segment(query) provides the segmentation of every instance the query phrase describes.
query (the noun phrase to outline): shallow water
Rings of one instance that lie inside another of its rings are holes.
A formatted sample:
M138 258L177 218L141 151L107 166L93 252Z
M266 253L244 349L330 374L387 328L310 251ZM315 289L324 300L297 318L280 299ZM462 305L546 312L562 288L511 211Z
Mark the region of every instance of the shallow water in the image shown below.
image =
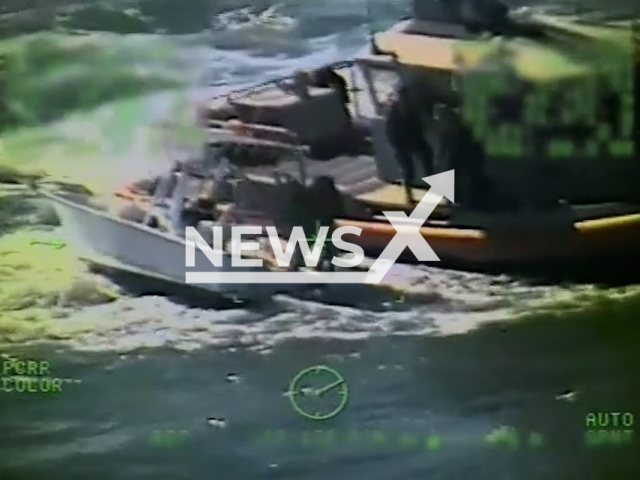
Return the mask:
M594 411L638 414L640 289L634 285L615 289L585 285L532 285L512 278L449 271L431 267L398 267L392 272L398 283L424 292L418 299L379 289L336 288L297 298L281 296L261 305L196 306L177 298L154 295L132 295L122 284L90 273L74 259L70 246L56 251L30 241L56 240L56 228L44 228L36 210L24 209L25 199L0 195L0 327L2 387L12 388L25 379L10 367L9 356L49 362L51 371L43 376L65 378L61 393L0 392L0 478L257 478L366 478L589 479L636 479L640 470L632 445L586 446L587 416ZM4 159L13 164L48 170L103 191L163 167L169 156L160 152L168 141L158 123L181 119L194 99L324 62L347 58L366 47L366 31L385 26L402 14L402 7L386 2L348 3L331 0L321 4L286 2L268 9L223 5L212 32L203 34L200 21L212 12L206 3L189 2L183 19L159 1L146 28L181 35L96 36L93 54L117 59L132 41L129 59L140 72L181 72L181 87L159 92L154 82L141 84L142 95L79 111L58 121L2 134ZM298 371L317 364L326 364L344 376L349 389L348 407L332 420L313 423L295 411L286 392ZM65 70L85 65L84 56L61 55ZM158 432L174 445L153 444ZM37 83L47 99L48 83ZM107 76L95 85L109 85Z

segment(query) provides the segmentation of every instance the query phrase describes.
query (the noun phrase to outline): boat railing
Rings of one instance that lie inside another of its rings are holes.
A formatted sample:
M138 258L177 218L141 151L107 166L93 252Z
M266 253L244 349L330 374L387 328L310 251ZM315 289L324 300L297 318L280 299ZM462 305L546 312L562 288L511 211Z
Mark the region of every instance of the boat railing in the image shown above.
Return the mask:
M226 99L231 102L249 93L259 93L269 89L276 85L289 81L294 81L298 72L293 72L285 76L274 78L255 84L233 90L233 91L215 95L208 100L214 102L217 100ZM348 86L348 91L353 101L354 112L356 116L360 116L360 111L357 92L362 90L356 86L358 83L356 73L357 64L356 59L350 59L330 63L322 66L329 68L335 71L347 70L349 77L347 80Z
M208 146L215 147L221 147L232 145L243 147L254 147L274 150L294 159L298 165L300 180L304 186L307 181L307 172L306 159L311 150L308 146L301 143L297 135L292 131L282 127L259 124L246 123L235 120L225 121L209 120L209 131L211 135Z
M213 120L209 120L209 131L211 135L208 142L210 146L219 146L235 144L241 146L262 146L290 152L309 153L309 147L300 143L297 135L293 132L285 128L260 124L245 123L235 120L227 121Z

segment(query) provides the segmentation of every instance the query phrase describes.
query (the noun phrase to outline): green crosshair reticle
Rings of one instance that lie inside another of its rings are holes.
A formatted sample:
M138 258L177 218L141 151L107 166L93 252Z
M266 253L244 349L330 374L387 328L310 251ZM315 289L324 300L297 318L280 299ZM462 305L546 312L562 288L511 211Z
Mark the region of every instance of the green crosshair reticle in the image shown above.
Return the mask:
M543 156L549 158L596 158L600 156L629 157L634 156L634 67L640 50L638 26L634 24L628 42L608 43L603 41L599 48L589 43L590 72L565 81L550 81L528 86L515 80L516 76L507 58L490 60L479 68L464 68L460 80L463 117L471 129L475 138L483 144L489 156L508 158ZM587 133L579 137L556 134L563 129L576 127ZM500 113L505 104L505 99L516 108L507 121ZM603 106L607 100L614 105L612 113L602 116ZM510 54L505 50L502 56Z
M305 418L316 421L328 420L335 417L345 409L349 398L349 390L346 381L336 370L324 365L317 365L305 369L298 373L291 381L288 392L291 404L296 412Z

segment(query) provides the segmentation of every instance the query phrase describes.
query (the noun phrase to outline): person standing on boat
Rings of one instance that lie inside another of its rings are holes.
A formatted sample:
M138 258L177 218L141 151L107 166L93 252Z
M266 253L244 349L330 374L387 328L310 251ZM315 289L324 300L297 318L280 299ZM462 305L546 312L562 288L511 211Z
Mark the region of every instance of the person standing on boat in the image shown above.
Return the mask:
M350 95L350 87L345 77L336 71L336 68L329 66L325 66L314 70L311 75L312 82L315 87L332 89L336 94L340 102L344 117L345 123L342 137L335 137L335 141L341 143L339 153L347 153L351 155L356 155L368 152L368 143L369 131L360 124L354 116L357 117L358 106L352 102ZM353 103L354 110L350 109Z
M282 214L284 219L283 228L288 235L294 226L301 226L305 232L310 249L314 249L313 239L321 227L328 227L328 231L317 266L317 270L333 270L334 266L331 262L336 253L336 249L331 241L331 237L335 226L335 220L344 215L344 205L341 193L337 188L332 178L328 176L320 176L315 178L311 186L306 187L298 183L291 184L290 199L287 211ZM297 270L304 265L304 258L300 246L296 245L289 270Z
M485 155L483 146L473 137L471 129L464 121L458 111L450 106L441 104L435 108L435 119L439 129L440 145L438 149L439 161L449 169L454 169L456 173L456 185L460 185L459 193L459 203L465 207L482 207L483 201L484 187L486 182L484 166Z
M171 194L171 200L169 206L169 216L173 229L182 233L184 229L183 217L185 202L187 194L187 189L186 174L184 165L179 165L177 169L172 173L171 180L173 187Z
M215 179L211 178L203 182L199 193L196 198L186 200L182 213L181 219L183 227L190 226L197 227L200 222L205 221L210 221L214 220L216 203L216 183Z
M345 79L332 68L329 65L318 69L312 72L312 81L314 86L322 88L330 88L337 92L345 109L347 109L350 102L347 83Z
M485 29L498 30L506 26L508 19L509 9L503 2L496 0L461 0L457 2L458 13L461 21L469 28L473 31L480 31Z
M177 160L173 165L168 175L157 178L152 201L152 208L145 212L140 221L146 226L163 230L171 229L178 230L182 229L181 218L186 186L183 177L184 164ZM125 211L119 214L120 218L133 220L137 218L137 214L133 211Z
M337 218L343 217L345 208L342 195L336 186L333 178L328 176L320 176L315 178L311 188L312 209L317 228L327 227L328 231L318 265L318 270L323 270L326 264L326 269L333 271L335 268L331 262L337 251L331 240L331 237L335 228L335 222Z
M433 173L433 152L423 135L423 125L419 115L415 110L415 106L411 104L409 89L403 85L392 100L386 117L386 134L402 171L406 202L415 203L412 193L411 184L416 180L414 158L418 160L423 167L424 173L428 176Z
M163 205L172 195L178 183L180 173L184 167L180 161L176 161L167 175L159 177L154 194L154 204L159 205Z

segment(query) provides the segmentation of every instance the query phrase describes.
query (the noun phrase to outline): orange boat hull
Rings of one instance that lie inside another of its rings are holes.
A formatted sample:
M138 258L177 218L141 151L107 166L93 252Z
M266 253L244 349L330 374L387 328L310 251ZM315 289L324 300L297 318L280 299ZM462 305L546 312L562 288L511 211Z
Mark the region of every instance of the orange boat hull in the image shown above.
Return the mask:
M640 213L576 222L572 230L557 232L528 230L487 232L479 229L425 226L420 229L421 236L429 243L444 265L458 267L487 270L495 268L502 270L529 268L561 267L569 264L587 266L591 264L605 263L614 259L628 263L630 259L640 255ZM369 256L377 257L397 233L390 223L383 221L362 221L346 219L338 219L337 226L347 226L361 228L361 235L343 235L344 240L362 247ZM126 203L145 208L151 200L149 196L126 186L114 195ZM408 249L400 259L406 261L416 261Z
M488 232L476 229L441 227L422 227L419 232L442 260L458 264L482 267L489 267L495 265L509 265L514 267L540 264L544 263L593 261L614 256L634 255L640 250L640 213L574 223L574 230L563 232L544 232L526 231L502 232ZM337 225L362 228L361 236L345 235L344 240L361 246L368 254L377 255L384 249L397 232L391 224L384 222L367 222L341 219Z

